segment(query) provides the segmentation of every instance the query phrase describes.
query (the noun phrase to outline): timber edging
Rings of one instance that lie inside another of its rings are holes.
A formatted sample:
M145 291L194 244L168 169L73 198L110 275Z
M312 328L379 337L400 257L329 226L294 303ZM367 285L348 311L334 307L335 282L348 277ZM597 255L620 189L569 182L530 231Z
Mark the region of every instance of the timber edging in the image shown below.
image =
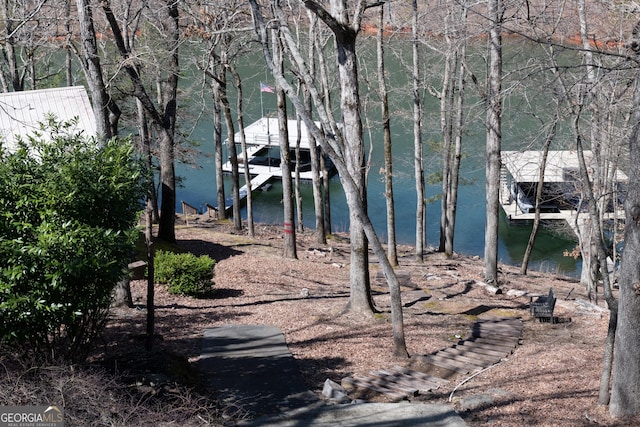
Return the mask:
M524 323L520 319L506 318L492 318L479 320L473 325L470 337L460 341L452 346L428 355L418 355L411 358L416 365L433 367L435 372L444 372L443 377L452 374L467 374L485 369L499 362L510 355L520 343ZM394 366L393 368L372 371L365 375L343 378L342 385L346 390L361 394L381 394L389 400L396 401L410 399L433 392L450 381L440 376L427 374L420 370Z

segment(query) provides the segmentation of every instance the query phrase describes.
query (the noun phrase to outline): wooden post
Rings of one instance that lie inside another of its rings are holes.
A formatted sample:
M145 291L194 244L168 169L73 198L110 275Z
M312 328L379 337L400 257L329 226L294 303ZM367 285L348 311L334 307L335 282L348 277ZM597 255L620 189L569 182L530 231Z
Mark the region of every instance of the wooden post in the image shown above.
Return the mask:
M215 207L207 203L206 205L208 217L210 218L217 219L215 220L219 219L218 209Z
M198 214L198 209L184 201L182 201L182 210L183 214L185 217L186 224L189 225L188 220L188 218L189 214L196 215Z

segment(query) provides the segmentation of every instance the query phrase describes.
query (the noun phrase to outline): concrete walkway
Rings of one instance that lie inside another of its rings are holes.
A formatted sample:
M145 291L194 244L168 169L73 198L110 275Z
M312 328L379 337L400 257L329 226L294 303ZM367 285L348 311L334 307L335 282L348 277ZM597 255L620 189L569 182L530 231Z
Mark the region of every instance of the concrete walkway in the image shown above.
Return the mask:
M282 333L277 327L259 325L228 325L204 330L200 368L207 376L206 385L228 404L242 409L250 419L238 424L246 427L269 426L277 427L320 426L373 426L378 427L409 426L460 427L467 426L450 406L415 403L364 403L353 405L339 405L327 404L306 388L295 361L287 346Z
M224 402L234 406L241 406L244 412L253 417L268 414L274 414L318 402L318 397L309 391L303 381L298 368L280 330L271 326L255 325L229 325L205 330L203 339L200 362L200 369L207 374L206 384L220 396Z

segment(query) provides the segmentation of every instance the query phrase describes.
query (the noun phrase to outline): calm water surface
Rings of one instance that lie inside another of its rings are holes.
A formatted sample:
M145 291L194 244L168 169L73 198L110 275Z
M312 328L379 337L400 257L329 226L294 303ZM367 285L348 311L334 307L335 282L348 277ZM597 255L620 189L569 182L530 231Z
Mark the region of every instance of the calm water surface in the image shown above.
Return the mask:
M470 113L464 144L465 157L462 162L461 177L468 183L460 187L454 245L455 251L462 254L484 256L485 198L485 166L484 151L485 137L482 112L474 116ZM407 92L400 87L391 91L394 162L394 198L396 210L397 240L403 244L413 244L415 240L415 211L416 199L413 174L413 140L411 124L406 115L409 110ZM199 143L198 168L179 164L176 169L183 182L177 193L177 211L181 211L180 201L183 200L197 207L204 208L205 203L216 205L212 131L213 125L209 118L200 119L190 139ZM548 230L541 230L530 263L530 269L557 272L571 276L579 275L580 262L564 256L563 252L572 250L577 243L573 239ZM374 146L369 178L369 209L371 218L380 236L386 240L385 200L383 196L384 185L379 172L383 163L381 135L375 130L380 127L373 123L371 134ZM531 224L519 225L509 224L503 214L499 230L499 261L519 266L531 229ZM259 93L259 81L271 81L262 73L245 73L250 76L244 80L246 119L247 125L261 117L261 102L267 109L275 106L275 95ZM524 134L537 131L539 123L526 115L507 113L519 107L511 99L505 106L505 122L503 149L511 149L521 143ZM254 192L254 219L266 223L282 223L281 184L276 181L270 190ZM424 139L426 176L441 169L440 154L430 149L429 141L438 139L438 113L436 101L427 95ZM346 203L338 177L333 177L331 190L333 231L347 231L349 226ZM427 245L438 246L440 205L439 200L427 205ZM313 204L311 188L307 183L302 190L305 227L314 227ZM405 71L389 68L390 81L396 81L398 86L402 85ZM430 198L440 193L440 184L427 185L425 197ZM369 131L365 130L365 137L369 137Z

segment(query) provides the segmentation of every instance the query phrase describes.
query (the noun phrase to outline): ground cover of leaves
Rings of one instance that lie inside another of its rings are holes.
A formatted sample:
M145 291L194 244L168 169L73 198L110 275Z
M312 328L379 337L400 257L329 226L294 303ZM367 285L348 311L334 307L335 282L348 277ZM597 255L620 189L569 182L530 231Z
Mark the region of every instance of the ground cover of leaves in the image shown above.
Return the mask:
M427 398L432 402L452 404L470 426L527 426L640 425L637 420L611 420L605 407L596 405L608 315L601 301L598 306L586 303L584 291L576 281L546 273L532 272L523 277L515 266L500 266L500 284L504 292L494 295L481 286L483 269L482 260L461 256L447 259L431 251L423 263L415 263L411 247L400 247L400 265L397 270L407 296L404 313L406 342L410 355L427 355L455 344L460 337L469 336L474 321L488 317L513 317L523 319L524 329L520 345L498 364L460 385L468 376L460 375L449 378L451 383ZM362 318L346 310L349 293L349 261L348 242L345 237L335 236L325 245L316 244L311 230L298 234L298 260L282 258L282 231L276 226L257 226L255 239L247 237L246 232L234 232L228 224L200 218L178 226L176 234L181 247L198 255L207 254L217 260L215 271L215 296L209 300L172 296L161 286L156 286L156 354L175 354L194 365L200 355L200 339L205 328L228 324L272 324L282 330L308 387L319 394L326 378L339 382L344 377L411 362L393 359L388 293L374 258L370 267L376 307L381 311L372 317ZM143 280L132 281L132 291L136 309L114 309L105 340L104 352L116 359L123 354L137 353L142 346L139 337L144 335L146 286ZM560 322L555 325L531 320L528 312L529 294L546 294L551 286L558 297L556 312ZM489 396L488 404L468 405L469 397ZM224 408L226 420L242 413L239 408ZM416 289L424 292L414 297Z

